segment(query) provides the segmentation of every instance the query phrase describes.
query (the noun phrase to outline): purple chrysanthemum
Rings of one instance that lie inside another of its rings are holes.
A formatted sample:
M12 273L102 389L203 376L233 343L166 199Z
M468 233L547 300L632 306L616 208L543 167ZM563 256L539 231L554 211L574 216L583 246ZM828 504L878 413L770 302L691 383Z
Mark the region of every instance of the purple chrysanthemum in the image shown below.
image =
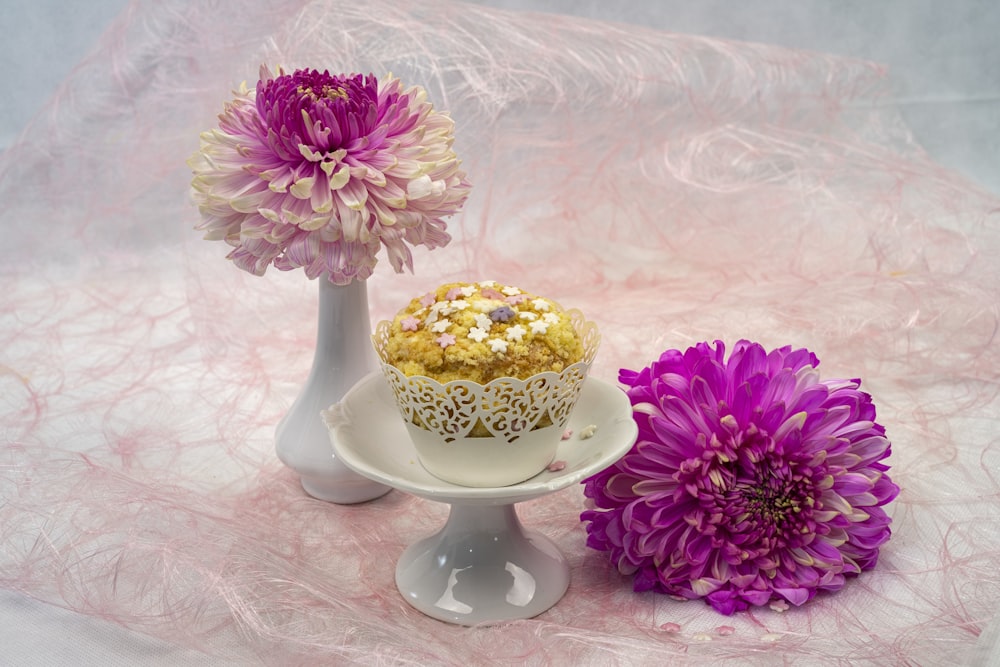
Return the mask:
M398 80L390 77L378 82L372 75L337 76L301 69L289 75L280 70L275 77L264 66L255 91L243 88L220 116L219 128L201 134L201 149L189 163L194 172L193 196L202 214L201 228L208 240L224 240L234 248L228 257L240 268L260 276L271 264L284 271L302 267L311 279L325 273L338 285L371 276L380 246L384 246L393 269L413 268L409 244L437 248L450 241L443 218L460 211L471 189L453 149L453 122L446 114L435 112L422 87L403 88Z
M859 390L860 380L819 380L817 357L807 350L784 347L768 353L758 344L740 340L727 360L723 343L701 343L685 351L669 350L650 366L638 372L622 369L619 380L626 385L640 433L636 444L619 462L585 481L585 493L596 508L583 512L590 547L609 552L620 573L633 574L635 591L653 589L686 599L703 598L724 615L782 599L799 606L820 591L841 589L845 574L855 574L875 566L880 548L890 537L889 519L882 507L900 492L887 475L890 446L869 395Z

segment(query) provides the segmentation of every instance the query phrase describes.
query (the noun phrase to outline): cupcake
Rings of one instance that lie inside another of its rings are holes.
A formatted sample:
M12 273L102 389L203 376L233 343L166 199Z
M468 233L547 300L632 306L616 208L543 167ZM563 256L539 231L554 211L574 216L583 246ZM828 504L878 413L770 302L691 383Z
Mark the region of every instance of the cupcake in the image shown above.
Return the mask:
M550 464L595 354L600 339L595 326L576 311L566 311L553 300L492 281L473 283L450 283L412 300L390 321L379 322L373 342L422 465L433 475L459 485L489 487L515 484L538 474Z

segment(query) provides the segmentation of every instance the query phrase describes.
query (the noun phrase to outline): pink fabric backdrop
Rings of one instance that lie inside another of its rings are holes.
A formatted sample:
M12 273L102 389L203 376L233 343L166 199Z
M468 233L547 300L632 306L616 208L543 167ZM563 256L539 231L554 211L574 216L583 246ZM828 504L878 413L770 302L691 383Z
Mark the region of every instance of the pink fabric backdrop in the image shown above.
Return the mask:
M0 583L7 588L219 656L286 665L333 661L416 663L632 664L685 658L733 663L946 663L968 653L997 610L1000 521L998 199L928 161L885 101L887 75L874 64L811 53L447 3L345 2L204 3L135 2L0 162L3 303L0 313ZM597 320L605 337L593 374L613 381L619 368L643 366L665 349L717 338L810 347L827 377L862 377L894 444L892 477L903 489L892 507L894 536L876 569L801 608L722 617L703 604L638 593L584 542L580 487L519 506L522 521L557 541L573 567L570 589L559 605L536 619L488 628L458 628L425 618L400 599L393 584L394 561L407 545L440 527L448 508L396 492L362 507L335 506L308 498L273 455L273 430L308 373L315 333L316 287L300 273L245 275L225 262L226 246L199 240L184 162L240 80L254 81L260 62L394 75L422 86L457 122L456 148L475 187L469 206L449 224L455 240L444 250L415 252L415 275L394 275L384 260L369 283L372 315L386 318L407 299L447 280L494 278L551 296Z

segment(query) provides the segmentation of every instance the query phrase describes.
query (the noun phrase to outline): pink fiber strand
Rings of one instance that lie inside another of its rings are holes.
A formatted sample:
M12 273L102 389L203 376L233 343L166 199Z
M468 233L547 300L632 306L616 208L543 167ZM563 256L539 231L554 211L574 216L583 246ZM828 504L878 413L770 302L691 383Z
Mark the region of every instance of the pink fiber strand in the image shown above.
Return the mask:
M391 664L473 664L483 656L518 664L634 664L664 660L856 663L947 662L968 651L996 613L1000 591L1000 486L997 199L927 160L884 99L886 72L869 63L805 52L445 3L300 1L245 7L242 3L135 2L0 161L5 296L0 313L0 411L4 432L0 482L0 585L46 601L215 655L289 666L324 659ZM550 295L600 323L605 338L593 375L612 380L620 367L641 368L664 349L716 338L808 347L820 355L824 377L862 377L893 443L892 476L903 492L891 507L894 534L877 569L799 609L752 611L725 620L704 605L633 592L602 555L584 548L582 489L574 488L518 507L524 523L556 540L573 567L571 589L557 606L536 619L483 628L457 628L424 617L404 603L393 584L395 560L407 545L441 527L447 507L397 493L358 507L341 507L309 499L273 455L273 430L307 375L315 333L316 286L297 273L253 278L226 264L224 246L199 240L184 162L240 80L253 81L260 62L394 75L423 87L457 121L456 149L475 187L466 211L450 221L451 246L415 253L415 276L379 269L368 284L372 313L377 320L442 281L490 277Z

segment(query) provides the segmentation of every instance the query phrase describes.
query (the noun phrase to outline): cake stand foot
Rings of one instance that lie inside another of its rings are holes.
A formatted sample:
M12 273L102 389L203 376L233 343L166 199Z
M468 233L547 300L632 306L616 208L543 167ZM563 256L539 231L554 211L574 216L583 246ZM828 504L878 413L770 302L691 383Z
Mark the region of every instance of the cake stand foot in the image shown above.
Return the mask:
M530 618L547 610L562 598L569 584L569 566L552 541L537 532L525 530L519 521L513 505L470 505L452 504L447 524L438 533L412 545L401 556L396 569L396 585L406 601L424 614L443 621L464 625L472 625Z

